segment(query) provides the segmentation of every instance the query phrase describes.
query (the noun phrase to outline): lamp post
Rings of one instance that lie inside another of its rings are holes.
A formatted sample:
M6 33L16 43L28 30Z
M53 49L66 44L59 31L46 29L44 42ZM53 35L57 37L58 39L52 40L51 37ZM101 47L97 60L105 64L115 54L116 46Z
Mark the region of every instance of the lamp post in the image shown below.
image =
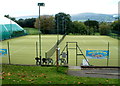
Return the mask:
M40 63L39 63L41 66L41 35L40 22L40 6L45 6L45 4L43 3L38 3L39 9L39 30L38 28L39 36L39 51Z

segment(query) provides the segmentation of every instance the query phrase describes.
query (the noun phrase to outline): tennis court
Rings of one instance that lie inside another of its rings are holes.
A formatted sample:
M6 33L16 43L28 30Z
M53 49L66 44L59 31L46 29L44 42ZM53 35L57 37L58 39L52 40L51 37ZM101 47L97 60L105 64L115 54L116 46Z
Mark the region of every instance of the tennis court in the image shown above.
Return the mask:
M108 49L108 41L110 45L109 47L110 49L110 53L109 66L118 66L118 40L107 36L77 36L71 35L73 36L67 35L63 41L61 42L59 46L61 50L62 51L67 42L77 42L79 46L83 52L85 54L86 54L86 50L90 49L103 50ZM12 64L35 64L36 50L35 45L38 40L38 36L36 35L27 35L29 36L24 36L17 38L12 39L3 41L1 42L2 44L2 49L7 49L7 41L9 41L10 45L11 65ZM53 47L57 40L57 36L55 35L42 35L42 58L45 57L45 52L46 52L52 47ZM88 59L91 65L95 65L106 66L106 59ZM75 65L75 59L76 61L75 54L75 50L73 49L74 50L69 50L69 65ZM0 58L2 58L2 63L8 63L8 57L1 57ZM80 65L82 61L82 59L85 59L81 56L79 56L78 63L78 65ZM51 58L53 58L55 63L55 56L56 54L54 53ZM70 47L75 47L74 45L70 45ZM62 35L59 36L62 37Z

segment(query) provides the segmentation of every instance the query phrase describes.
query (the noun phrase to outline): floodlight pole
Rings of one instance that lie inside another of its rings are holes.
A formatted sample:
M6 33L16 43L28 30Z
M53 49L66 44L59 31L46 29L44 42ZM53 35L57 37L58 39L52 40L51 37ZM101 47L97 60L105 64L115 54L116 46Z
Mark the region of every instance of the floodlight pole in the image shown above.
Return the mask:
M40 63L39 63L41 66L41 56L42 58L41 53L41 35L40 22L40 6L44 6L46 4L42 3L38 3L39 9L39 31L38 29L39 35L39 51Z

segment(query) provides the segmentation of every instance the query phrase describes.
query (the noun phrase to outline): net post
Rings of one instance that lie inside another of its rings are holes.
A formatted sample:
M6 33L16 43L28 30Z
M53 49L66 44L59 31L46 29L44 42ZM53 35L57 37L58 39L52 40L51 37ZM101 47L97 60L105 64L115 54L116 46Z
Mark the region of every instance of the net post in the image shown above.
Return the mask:
M10 53L10 48L9 41L7 42L8 48L8 52L9 64L11 64Z

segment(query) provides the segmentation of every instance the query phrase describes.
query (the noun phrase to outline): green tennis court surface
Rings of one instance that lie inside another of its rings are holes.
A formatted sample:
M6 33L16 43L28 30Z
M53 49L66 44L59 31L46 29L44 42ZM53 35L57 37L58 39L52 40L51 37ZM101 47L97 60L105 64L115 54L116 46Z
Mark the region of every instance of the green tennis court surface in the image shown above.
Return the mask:
M100 50L104 50L108 49L108 41L110 45L110 53L109 66L118 66L118 40L107 36L66 36L64 40L63 40L59 46L61 50L62 51L66 44L66 42L77 42L79 46L85 55L86 55L86 51L87 49ZM0 42L2 43L2 49L7 49L7 41L9 41L10 45L11 63L14 64L35 64L36 51L35 44L37 40L38 42L38 36L36 35L27 35L29 36L25 36L8 40ZM55 35L42 35L42 58L45 57L45 52L46 52L52 47L53 47L57 40L57 36ZM106 65L106 60L108 59L88 59L91 65L107 66ZM75 57L75 51L76 50L73 49L69 50L69 65L75 65L76 58ZM2 58L2 63L8 63L8 57L1 57L0 58ZM78 65L80 65L82 61L82 59L85 59L81 56L77 57L79 58L77 62L78 62ZM51 58L55 59L55 53ZM73 46L71 43L70 47L75 47L74 43ZM62 37L61 34L60 37ZM54 61L55 63L55 60Z

